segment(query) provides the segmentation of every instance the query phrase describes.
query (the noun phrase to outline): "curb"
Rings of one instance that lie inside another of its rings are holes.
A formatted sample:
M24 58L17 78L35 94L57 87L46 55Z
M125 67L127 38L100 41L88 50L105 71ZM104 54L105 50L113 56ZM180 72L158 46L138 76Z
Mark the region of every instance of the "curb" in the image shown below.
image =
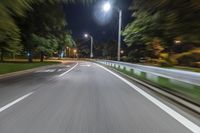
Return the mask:
M63 64L61 63L62 64L51 65L43 66L35 68L24 70L19 71L15 72L13 72L5 74L0 75L0 80L3 79L12 77L16 76L20 76L21 75L26 74L40 70L46 69L54 67L61 65Z
M193 111L193 112L197 112L195 113L200 114L200 107L187 101L172 94L168 92L155 87L151 85L139 80L135 78L125 74L119 71L114 69L107 66L105 67L110 68L108 69L112 70L130 79L131 80L132 80L144 86L153 91L162 95L175 102Z

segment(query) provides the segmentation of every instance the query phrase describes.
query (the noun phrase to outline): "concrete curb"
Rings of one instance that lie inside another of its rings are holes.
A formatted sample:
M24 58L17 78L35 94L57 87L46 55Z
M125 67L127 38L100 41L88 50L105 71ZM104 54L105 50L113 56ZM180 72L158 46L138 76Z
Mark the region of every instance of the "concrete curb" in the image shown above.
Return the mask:
M31 69L24 70L15 72L8 73L6 74L0 75L0 79L11 78L9 77L24 75L22 74L26 74L40 70L46 69L54 67L61 65L63 64L61 63L62 64L51 65L43 66Z
M111 68L107 66L105 67L110 68L108 69L112 70L130 79L131 80L132 80L146 87L151 90L164 96L181 105L199 114L200 114L200 107L190 102L185 100L170 93L161 89L155 87L151 85L137 79L121 72L112 68ZM100 65L102 65L101 63Z

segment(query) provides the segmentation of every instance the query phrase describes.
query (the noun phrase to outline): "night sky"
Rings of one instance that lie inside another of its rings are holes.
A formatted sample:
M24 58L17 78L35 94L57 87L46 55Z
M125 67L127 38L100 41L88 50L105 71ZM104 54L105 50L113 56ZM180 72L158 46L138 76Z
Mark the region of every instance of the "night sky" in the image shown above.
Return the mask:
M66 18L68 23L68 28L72 30L73 37L76 39L78 38L82 38L84 33L87 33L91 34L94 38L96 42L104 42L108 41L112 39L116 39L117 41L118 27L118 15L117 11L113 10L107 14L103 13L101 8L100 7L103 1L101 0L97 0L96 2L92 4L84 5L82 3L70 4L65 5L64 8L66 14ZM132 0L111 0L112 4L122 9L123 13L123 20L122 24L124 28L125 27L127 23L131 21L131 11L128 10L128 8L131 4Z

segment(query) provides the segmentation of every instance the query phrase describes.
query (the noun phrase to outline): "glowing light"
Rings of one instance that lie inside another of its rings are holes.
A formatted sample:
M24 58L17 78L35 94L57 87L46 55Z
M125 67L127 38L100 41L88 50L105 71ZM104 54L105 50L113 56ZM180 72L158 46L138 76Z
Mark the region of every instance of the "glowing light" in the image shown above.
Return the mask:
M103 6L103 11L108 12L111 8L111 4L108 2L106 2Z
M88 38L88 34L84 34L84 37L87 38Z
M182 42L179 40L175 40L176 45L177 44L180 44Z

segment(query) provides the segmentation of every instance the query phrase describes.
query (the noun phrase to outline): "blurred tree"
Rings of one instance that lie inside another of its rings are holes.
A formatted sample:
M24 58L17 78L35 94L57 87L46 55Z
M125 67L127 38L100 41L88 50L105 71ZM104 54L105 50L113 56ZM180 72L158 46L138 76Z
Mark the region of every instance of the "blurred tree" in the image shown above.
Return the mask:
M56 38L52 36L48 36L47 38L41 37L34 34L32 34L31 37L31 42L33 46L34 44L36 52L40 54L40 61L43 62L45 54L47 56L49 56L53 55L53 53L57 50L58 46L58 43Z
M182 44L185 43L200 43L200 33L199 35L200 27L200 1L196 0L175 0L177 1L171 0L134 0L131 8L133 11L133 16L135 19L133 22L127 25L123 33L124 37L124 40L128 46L143 44L147 45L146 50L149 51L155 43L155 37L160 43L159 45L163 47L165 51L167 51L170 55L174 53L174 46L177 42Z
M84 58L88 58L90 55L90 43L87 39L86 41L84 37L84 39L82 38L80 38L76 40L76 47L78 50L79 57Z
M117 55L117 45L118 47L117 42L116 40L111 40L109 41L108 42L104 44L103 53L104 51L104 56L109 59L116 59Z
M104 44L100 43L96 43L96 45L94 45L94 54L96 58L102 58L103 56L103 50Z
M54 4L64 2L68 3L69 2L79 2L90 3L95 0L13 0L1 0L0 3L0 43L1 51L5 51L0 54L2 55L6 51L17 51L11 48L17 48L15 47L19 46L18 50L21 50L20 42L21 38L21 29L24 34L24 32L23 27L18 27L14 18L19 17L24 17L28 15L27 19L30 18L31 14L38 11L38 18L40 18L40 15L49 19L42 19L45 20L50 20L48 21L44 21L46 22L45 24L53 23L58 22L56 23L60 23L64 22L57 19L58 17L54 19L52 19L54 18L49 16L54 15L63 15L63 13L59 14L56 14L57 12L52 9L52 10L47 10L45 15L43 13L44 10L37 10L37 6L41 8L40 4L44 3L43 4L42 7L46 8L50 5L47 3L51 3L51 7ZM47 29L50 28L42 23L41 22L39 25L40 19L38 19L33 21L31 26L27 27L30 31L32 26L34 28L33 26L37 25L39 30L39 28L43 28ZM29 43L28 40L24 40L24 38L29 38L30 41L31 36L29 35L36 32L31 32L31 33L27 35L23 34L22 36L23 38L23 42ZM29 54L33 52L29 49L32 49L32 46L25 46L25 47L29 52ZM51 31L48 32L52 32L54 31L52 27L51 26ZM38 20L37 24L34 25L33 23L36 23ZM10 49L8 50L1 50L3 49ZM32 61L31 57L29 61ZM57 27L56 26L54 25L56 29ZM47 4L47 6L43 5ZM5 40L7 40L6 44ZM11 45L15 45L15 46L11 46ZM10 44L7 43L10 42ZM26 12L29 11L28 13ZM47 11L49 12L48 14Z
M71 33L67 32L64 32L60 33L60 34L58 38L59 39L58 43L59 42L58 48L59 54L65 53L63 52L65 51L69 48L77 47L76 46L76 44L74 40L71 35Z
M44 40L52 36L58 43L57 51L58 49L61 53L65 50L66 46L69 46L74 45L74 42L69 32L66 32L66 21L63 9L62 8L62 4L55 2L57 3L45 2L47 3L36 4L32 5L33 10L27 12L27 16L23 18L17 18L18 21L17 21L22 33L22 37L24 46L24 48L29 54L29 62L32 62L32 58L35 50L37 49L38 51L38 45L41 44L41 48L40 49L44 48L44 42L49 42ZM36 40L39 39L40 44L31 43L31 42L33 38L33 34L39 37L40 38L35 38ZM47 46L48 48L48 44L46 44ZM41 57L43 57L42 54Z
M27 9L31 9L30 5L29 5L31 2L31 0L15 0L15 2L12 1L14 0L1 0L0 3L0 41L1 56L1 60L3 60L3 55L4 57L5 52L11 52L15 53L20 51L22 47L21 48L20 42L21 38L20 37L20 30L16 24L14 19L13 18L14 14L15 15L23 16L25 12L23 12Z

